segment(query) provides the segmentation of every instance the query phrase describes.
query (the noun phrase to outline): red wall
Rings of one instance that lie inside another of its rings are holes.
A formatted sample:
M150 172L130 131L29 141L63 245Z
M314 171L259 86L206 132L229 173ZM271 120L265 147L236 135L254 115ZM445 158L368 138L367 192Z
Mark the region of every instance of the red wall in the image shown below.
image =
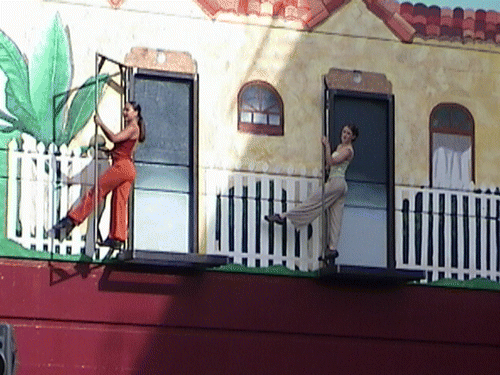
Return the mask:
M420 286L389 287L340 284L324 284L314 279L207 272L196 275L174 275L120 271L94 265L88 270L74 264L5 260L0 260L0 320L14 325L19 361L18 375L75 374L374 374L500 374L500 292L459 290Z

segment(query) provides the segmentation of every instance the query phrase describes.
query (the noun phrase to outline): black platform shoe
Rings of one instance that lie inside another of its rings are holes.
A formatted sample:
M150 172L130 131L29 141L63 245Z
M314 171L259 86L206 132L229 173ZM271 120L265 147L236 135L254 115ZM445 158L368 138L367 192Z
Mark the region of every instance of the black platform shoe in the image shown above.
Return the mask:
M278 214L274 214L272 215L267 216L269 215L264 216L264 219L269 222L271 223L275 223L281 225L285 224L286 219L282 217Z
M49 236L59 240L61 241L67 238L76 225L75 224L72 219L68 217L64 217L49 230Z
M107 239L101 242L98 242L98 245L101 246L105 247L109 247L113 249L120 249L123 247L124 243L124 242L118 240L112 239L108 237Z
M335 265L335 261L339 254L337 250L333 250L327 249L325 252L324 256L321 256L317 259L324 263L326 267L329 267Z

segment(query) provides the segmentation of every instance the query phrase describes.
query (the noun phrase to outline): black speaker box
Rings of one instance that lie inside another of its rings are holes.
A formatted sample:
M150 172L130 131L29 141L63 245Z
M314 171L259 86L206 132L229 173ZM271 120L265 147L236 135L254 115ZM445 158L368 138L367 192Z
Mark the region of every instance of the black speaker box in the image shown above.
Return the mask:
M12 326L6 323L0 322L0 375L15 375L16 356L16 352L14 339L14 335Z

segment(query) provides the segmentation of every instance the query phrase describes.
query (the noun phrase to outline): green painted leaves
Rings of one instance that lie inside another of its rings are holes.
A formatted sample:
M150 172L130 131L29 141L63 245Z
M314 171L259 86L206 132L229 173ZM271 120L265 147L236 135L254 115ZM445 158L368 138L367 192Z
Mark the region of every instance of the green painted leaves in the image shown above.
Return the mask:
M36 125L36 117L32 114L34 113L29 92L28 68L21 53L9 37L0 31L0 68L7 77L7 81L5 89L6 103L6 107L10 113L15 114L16 120L2 111L0 115L2 119L12 123L13 127L5 130L13 130L16 128L22 131Z
M68 36L63 27L59 15L56 15L50 27L43 36L40 44L36 47L29 64L30 80L30 91L31 101L37 118L39 122L37 131L39 134L35 137L45 142L51 140L54 136L53 131L57 134L62 127L63 115L62 109L67 99L68 93L70 88L72 72L69 40Z
M1 126L2 131L18 130L29 134L45 144L54 143L58 145L69 143L76 134L89 120L95 108L95 91L97 82L98 97L100 98L104 85L110 76L104 75L88 79L77 91L73 98L69 110L66 108L70 93L73 72L71 51L68 33L62 25L58 13L31 57L29 67L21 53L15 44L7 35L0 31L0 67L7 79L5 91L6 97L6 107L10 114L0 111L0 118L13 126Z
M102 93L103 88L109 77L109 75L100 75L97 77L91 77L79 88L72 101L68 113L66 127L60 132L56 141L57 144L67 144L84 126L89 120L95 109L95 98L96 82L99 95Z

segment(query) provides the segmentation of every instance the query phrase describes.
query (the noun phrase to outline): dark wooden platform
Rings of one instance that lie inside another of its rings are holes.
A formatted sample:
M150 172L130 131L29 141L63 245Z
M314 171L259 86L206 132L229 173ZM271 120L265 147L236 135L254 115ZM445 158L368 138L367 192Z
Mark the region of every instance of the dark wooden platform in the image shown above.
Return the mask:
M352 281L372 283L376 283L397 284L420 280L425 278L425 272L418 270L394 269L388 268L345 265L340 264L338 265L333 265L328 267L320 268L318 272L318 278L323 281Z
M230 263L230 257L219 255L208 255L193 253L184 253L160 251L138 250L132 251L122 251L117 258L124 263L144 267L169 268L175 268L201 270L209 268L216 267Z

